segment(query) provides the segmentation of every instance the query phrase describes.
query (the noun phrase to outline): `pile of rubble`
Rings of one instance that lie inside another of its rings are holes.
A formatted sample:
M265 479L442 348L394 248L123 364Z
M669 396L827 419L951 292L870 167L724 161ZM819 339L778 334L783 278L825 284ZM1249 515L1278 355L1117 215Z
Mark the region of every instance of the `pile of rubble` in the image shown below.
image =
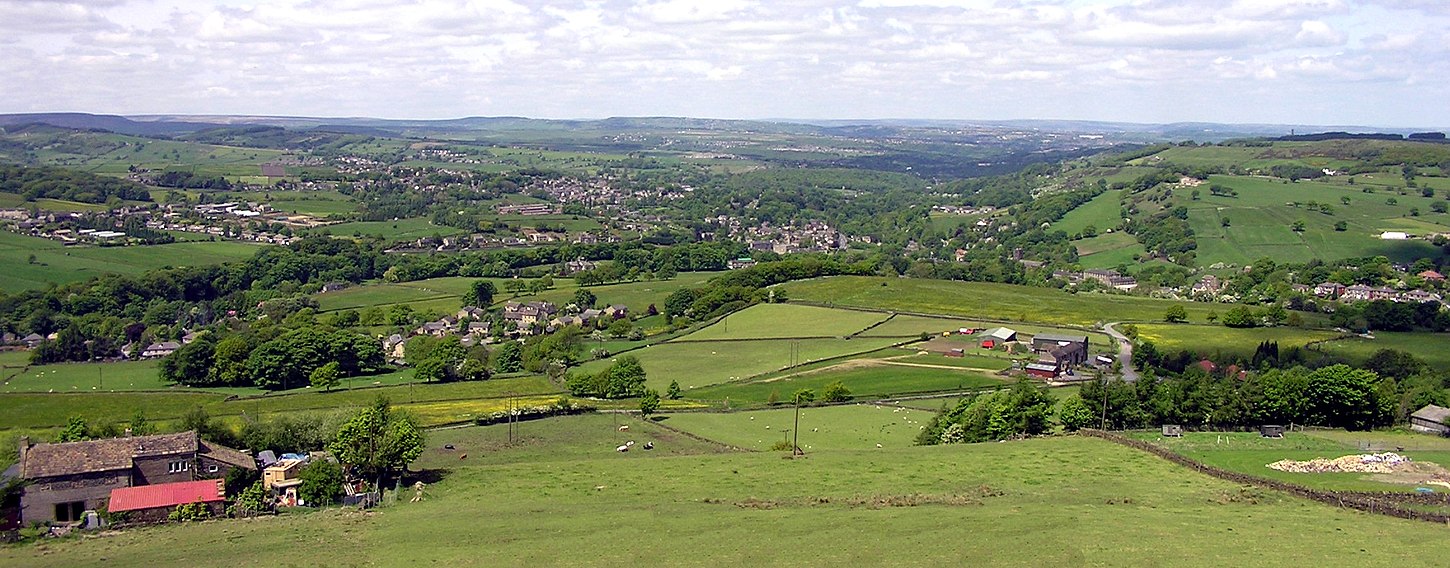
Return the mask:
M1295 473L1392 473L1411 462L1410 458L1391 452L1389 453L1350 455L1332 459L1320 458L1304 461L1283 460L1269 464L1267 467L1277 470Z

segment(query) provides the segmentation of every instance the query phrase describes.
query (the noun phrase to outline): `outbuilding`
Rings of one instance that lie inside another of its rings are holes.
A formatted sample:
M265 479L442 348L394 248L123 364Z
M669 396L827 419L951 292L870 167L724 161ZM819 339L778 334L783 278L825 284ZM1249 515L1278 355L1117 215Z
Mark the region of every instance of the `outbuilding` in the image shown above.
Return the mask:
M1444 436L1450 435L1450 408L1429 404L1410 415L1410 428L1415 431L1429 433Z
M112 490L107 506L107 511L113 513L126 513L128 522L151 523L164 522L178 506L195 503L203 505L208 511L210 516L219 516L224 513L225 501L225 485L222 479L213 479L119 488Z

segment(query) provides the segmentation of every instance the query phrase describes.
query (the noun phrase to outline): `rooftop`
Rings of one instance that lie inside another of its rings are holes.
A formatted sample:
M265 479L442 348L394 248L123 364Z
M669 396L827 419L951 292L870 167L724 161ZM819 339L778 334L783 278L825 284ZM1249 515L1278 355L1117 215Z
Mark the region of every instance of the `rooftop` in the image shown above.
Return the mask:
M113 489L106 509L111 512L117 512L177 506L190 503L223 501L225 497L224 481L219 479L149 485Z

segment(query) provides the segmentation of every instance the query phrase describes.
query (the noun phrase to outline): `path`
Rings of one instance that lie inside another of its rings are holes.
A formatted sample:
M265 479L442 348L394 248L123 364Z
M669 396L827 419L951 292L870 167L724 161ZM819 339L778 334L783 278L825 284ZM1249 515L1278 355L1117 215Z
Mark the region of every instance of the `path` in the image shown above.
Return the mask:
M1128 338L1116 330L1115 327L1123 322L1113 322L1105 325L1104 330L1119 343L1119 353L1118 358L1121 365L1122 379L1127 382L1135 382L1140 377L1132 365L1132 341Z

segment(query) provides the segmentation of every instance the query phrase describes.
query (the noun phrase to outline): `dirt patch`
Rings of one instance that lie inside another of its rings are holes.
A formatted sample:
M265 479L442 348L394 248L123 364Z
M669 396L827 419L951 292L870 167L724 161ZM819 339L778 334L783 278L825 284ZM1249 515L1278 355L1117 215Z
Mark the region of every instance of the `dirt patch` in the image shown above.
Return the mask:
M884 364L880 360L874 359L852 359L835 365L788 374L762 380L761 383L770 383L785 380L796 377L805 376L818 373L839 371L880 366Z
M1267 465L1273 469L1298 473L1367 473L1370 480L1403 485L1436 486L1450 489L1450 471L1436 463L1415 461L1395 453L1390 453L1350 455L1332 459L1318 458L1303 462L1284 460Z

